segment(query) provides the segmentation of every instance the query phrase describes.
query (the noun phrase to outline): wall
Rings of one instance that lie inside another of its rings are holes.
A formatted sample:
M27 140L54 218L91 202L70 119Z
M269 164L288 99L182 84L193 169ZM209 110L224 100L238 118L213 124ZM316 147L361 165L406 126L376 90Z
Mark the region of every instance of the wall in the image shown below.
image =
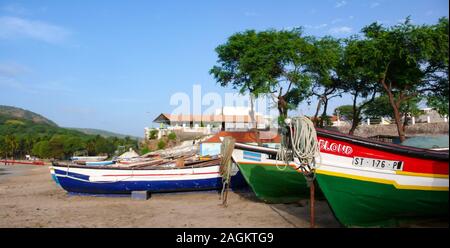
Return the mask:
M441 122L439 123L417 123L414 125L406 126L406 136L425 135L431 135L448 134L449 130L449 123ZM380 135L393 136L398 136L397 128L395 124L391 124L387 125L359 125L355 131L354 135L364 137L368 137ZM343 133L347 133L350 129L349 124L344 126L327 128L329 129L338 131Z

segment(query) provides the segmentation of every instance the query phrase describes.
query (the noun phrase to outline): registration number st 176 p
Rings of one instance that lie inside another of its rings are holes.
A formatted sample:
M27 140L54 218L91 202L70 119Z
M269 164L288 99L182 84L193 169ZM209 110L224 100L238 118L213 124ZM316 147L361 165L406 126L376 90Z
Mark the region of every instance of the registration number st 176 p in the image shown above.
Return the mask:
M367 158L359 157L355 157L354 156L352 165L359 167L367 167L386 170L390 170L399 171L403 170L403 162L401 161L384 160L378 159Z

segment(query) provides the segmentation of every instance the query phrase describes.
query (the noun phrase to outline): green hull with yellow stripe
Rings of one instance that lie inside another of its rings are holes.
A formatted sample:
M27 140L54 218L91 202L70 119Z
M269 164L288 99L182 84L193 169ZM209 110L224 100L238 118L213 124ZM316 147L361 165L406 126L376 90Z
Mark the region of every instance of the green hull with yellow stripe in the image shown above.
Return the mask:
M320 191L325 197L338 220L345 226L395 226L412 221L432 219L448 223L449 178L448 152L444 152L390 145L383 143L369 143L365 140L357 140L351 137L343 137L324 133L318 139L321 150L320 156L316 157L317 165L315 172ZM233 159L238 165L243 175L258 197L266 202L275 203L290 202L309 198L309 188L305 177L298 168L298 162L291 161L289 166L284 166L282 161L276 161L276 151L271 149L238 144L233 152ZM361 164L363 160L368 162Z
M238 165L241 172L245 179L252 189L258 198L268 203L289 203L298 201L309 197L309 189L304 175L290 166L286 166L281 163L278 165L253 162L240 162Z
M425 218L438 219L448 223L448 212L449 206L448 202L449 192L441 190L399 189L392 184L374 182L317 173L317 180L337 219L346 226L380 226L382 227L397 226L404 222Z

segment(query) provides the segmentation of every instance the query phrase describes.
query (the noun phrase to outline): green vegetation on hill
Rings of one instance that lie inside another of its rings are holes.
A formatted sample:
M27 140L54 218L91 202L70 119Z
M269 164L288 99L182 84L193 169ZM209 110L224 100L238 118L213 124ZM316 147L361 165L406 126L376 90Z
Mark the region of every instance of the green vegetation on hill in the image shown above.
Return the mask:
M124 138L128 136L129 138L138 140L141 139L138 137L127 135L116 133L104 130L99 129L85 128L79 128L65 127L65 128L74 130L79 131L86 134L93 135L99 135L105 138L111 137Z
M91 135L78 131L59 127L53 122L39 115L29 111L6 106L1 106L0 115L0 158L23 158L28 154L43 158L67 159L75 154L80 155L95 155L106 154L110 156L115 155L115 151L124 152L129 148L138 149L138 141L128 137L123 138L113 137L103 137L99 135Z
M52 126L57 127L57 124L50 120L40 115L30 111L15 107L10 106L0 105L0 115L4 116L8 116L11 119L23 119L31 121L34 123L39 124L46 124Z

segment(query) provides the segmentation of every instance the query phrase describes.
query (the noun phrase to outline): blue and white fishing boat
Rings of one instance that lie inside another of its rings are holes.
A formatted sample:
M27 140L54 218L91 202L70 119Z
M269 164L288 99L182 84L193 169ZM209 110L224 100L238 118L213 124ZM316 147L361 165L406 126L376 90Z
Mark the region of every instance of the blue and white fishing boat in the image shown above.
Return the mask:
M115 163L115 161L111 160L109 161L102 161L90 162L86 162L86 165L91 166L101 166L110 165Z
M168 163L134 168L135 167L94 166L70 164L53 163L50 170L61 187L67 191L73 193L102 194L129 194L133 191L166 192L212 190L222 188L222 178L220 172L220 159L210 159L212 160L187 162L182 166L176 166L175 160ZM245 181L236 166L232 170L231 188L237 188L246 185Z

